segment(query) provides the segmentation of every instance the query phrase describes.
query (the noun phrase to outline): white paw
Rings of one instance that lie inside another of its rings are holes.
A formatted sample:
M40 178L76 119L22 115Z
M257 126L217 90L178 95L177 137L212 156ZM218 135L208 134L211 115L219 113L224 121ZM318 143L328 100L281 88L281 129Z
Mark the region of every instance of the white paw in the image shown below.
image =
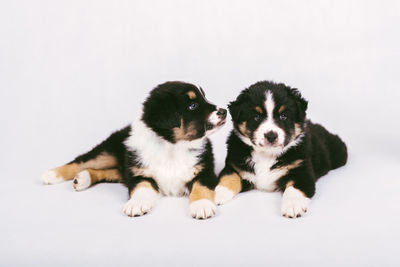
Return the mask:
M41 177L41 181L45 184L57 184L62 182L65 181L62 177L58 177L55 171L51 170L47 170L49 171L44 172Z
M224 186L217 186L215 189L215 202L217 205L221 205L224 204L232 199L235 195L233 191Z
M123 212L127 215L132 217L136 216L140 216L145 214L147 213L152 209L159 197L159 195L154 189L143 187L144 188L139 188L135 190L131 198L125 205L123 209Z
M215 215L216 211L216 205L211 201L207 199L202 199L195 201L190 204L190 213L193 218L200 219L206 219Z
M281 210L282 215L289 218L296 218L301 216L304 215L307 210L310 200L310 199L304 196L304 193L298 190L291 186L285 189L282 199Z
M91 184L91 177L89 171L85 170L83 170L77 174L73 180L73 186L76 191L81 191L87 189Z

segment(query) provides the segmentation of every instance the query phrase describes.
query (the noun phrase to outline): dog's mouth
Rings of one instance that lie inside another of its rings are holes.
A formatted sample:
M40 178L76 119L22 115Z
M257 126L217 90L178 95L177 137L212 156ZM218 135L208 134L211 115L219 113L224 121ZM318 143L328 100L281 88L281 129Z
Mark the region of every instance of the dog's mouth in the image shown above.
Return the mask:
M258 143L257 147L258 145L261 148L283 148L283 145L282 144L274 143L275 144L267 143Z
M215 124L210 123L212 122L207 122L205 125L206 132L207 131L212 131L217 129L221 127L226 123L226 119L223 119L221 120Z
M216 127L218 127L222 126L226 123L226 119L225 119L221 120L221 121L217 123Z

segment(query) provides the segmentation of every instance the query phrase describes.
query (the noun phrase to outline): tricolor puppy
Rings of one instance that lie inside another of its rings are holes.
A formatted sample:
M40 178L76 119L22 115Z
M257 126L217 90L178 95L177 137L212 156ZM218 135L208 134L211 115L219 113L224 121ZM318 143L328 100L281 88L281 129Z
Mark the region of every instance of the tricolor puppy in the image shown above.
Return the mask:
M321 125L311 123L306 117L307 102L296 89L280 84L265 81L257 83L242 91L235 101L230 103L229 107L234 127L227 141L228 150L225 167L219 177L220 181L215 190L215 200L217 204L222 204L231 199L240 192L254 188L267 191L274 191L278 190L284 192L281 207L282 215L292 218L299 217L305 213L311 198L315 192L315 183L317 179L332 170L344 165L347 160L347 151L346 146L338 136L330 133Z
M214 188L218 181L214 171L214 158L211 144L207 136L214 132L224 124L227 111L208 102L202 89L191 84L180 82L167 82L153 89L144 104L141 119L113 134L86 154L79 156L66 165L45 172L42 177L42 181L46 184L53 184L73 179L73 186L76 191L81 191L96 183L103 182L121 182L128 187L130 199L125 205L123 212L129 216L137 216L144 215L152 209L160 195L179 196L189 194L190 202L190 213L194 218L203 219L213 216L217 210L214 201Z

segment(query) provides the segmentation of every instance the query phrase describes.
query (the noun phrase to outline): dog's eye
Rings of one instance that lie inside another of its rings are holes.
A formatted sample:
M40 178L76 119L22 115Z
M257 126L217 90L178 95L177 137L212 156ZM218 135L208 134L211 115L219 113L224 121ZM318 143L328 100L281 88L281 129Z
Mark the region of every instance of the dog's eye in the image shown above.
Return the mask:
M280 120L283 121L285 121L287 118L287 116L283 114L280 115Z
M198 108L198 103L194 102L190 104L188 108L188 109L193 111L194 110Z
M257 114L254 116L254 120L257 122L261 120L261 116Z

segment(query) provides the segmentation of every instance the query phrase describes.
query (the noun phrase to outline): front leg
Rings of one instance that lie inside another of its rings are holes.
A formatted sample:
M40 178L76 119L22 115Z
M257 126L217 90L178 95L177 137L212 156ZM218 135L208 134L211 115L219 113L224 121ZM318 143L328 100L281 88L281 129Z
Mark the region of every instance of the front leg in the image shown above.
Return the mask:
M302 184L296 184L293 180L286 183L286 187L283 193L282 199L281 210L282 215L289 218L295 218L303 216L307 211L311 196L307 196L305 192L307 192ZM315 187L314 184L309 186Z
M220 205L224 204L229 201L242 190L242 179L232 167L228 165L226 165L224 169L221 172L219 176L219 182L216 188L215 189L215 204Z
M190 207L190 213L193 218L200 219L206 219L211 217L215 215L216 211L216 206L214 203L214 190L217 180L217 178L214 173L210 171L211 172L206 173L202 173L197 176L189 185L190 195L189 194Z
M130 199L124 206L123 211L126 215L133 217L143 215L147 213L153 208L160 196L157 185L153 179L145 177L139 176L134 176L129 178L129 179L126 183L128 187Z

